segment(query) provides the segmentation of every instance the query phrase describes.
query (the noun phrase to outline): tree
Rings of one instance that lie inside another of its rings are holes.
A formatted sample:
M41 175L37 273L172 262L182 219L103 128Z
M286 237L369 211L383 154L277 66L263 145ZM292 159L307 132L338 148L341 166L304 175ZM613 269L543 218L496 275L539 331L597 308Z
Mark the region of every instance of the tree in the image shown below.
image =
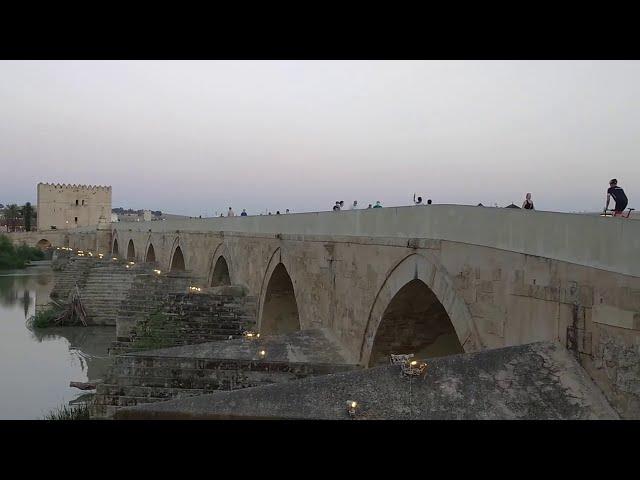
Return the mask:
M20 216L20 211L19 207L15 204L11 204L6 207L5 212L5 216L7 223L7 231L15 231L15 227L18 219Z
M22 209L22 212L25 230L27 231L31 231L31 228L34 212L33 208L30 202L26 202Z

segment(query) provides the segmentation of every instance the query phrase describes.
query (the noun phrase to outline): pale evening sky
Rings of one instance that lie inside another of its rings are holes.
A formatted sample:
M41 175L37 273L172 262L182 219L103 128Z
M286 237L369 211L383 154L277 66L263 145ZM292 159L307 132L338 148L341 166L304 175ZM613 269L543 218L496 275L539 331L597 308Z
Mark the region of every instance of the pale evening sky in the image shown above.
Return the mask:
M265 209L303 211L329 210L337 199L349 204L356 198L363 207L380 199L385 206L410 205L413 191L438 203L521 205L526 192L532 192L537 209L561 211L596 210L603 208L608 180L616 176L633 204L640 193L640 62L634 61L0 61L0 203L35 201L38 181L109 185L113 186L113 206L158 209L172 213L209 216L228 207L256 214Z

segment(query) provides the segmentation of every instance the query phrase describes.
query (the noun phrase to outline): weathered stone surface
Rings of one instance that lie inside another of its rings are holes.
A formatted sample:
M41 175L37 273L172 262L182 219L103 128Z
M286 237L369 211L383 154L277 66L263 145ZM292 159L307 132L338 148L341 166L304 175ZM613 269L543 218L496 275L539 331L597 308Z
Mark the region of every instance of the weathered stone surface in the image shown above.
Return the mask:
M218 390L231 390L300 379L313 375L322 375L359 368L347 360L343 349L328 331L315 330L267 337L239 339L131 353L115 357L113 366L102 385L98 387L92 414L93 418L109 416L119 407L198 395Z
M122 409L116 415L116 419L161 419L174 418L197 419L249 418L276 419L347 419L346 401L358 401L356 419L617 419L617 415L585 372L565 349L557 344L546 342L431 359L424 375L410 380L401 376L399 366L388 366L303 379L298 381L225 392Z

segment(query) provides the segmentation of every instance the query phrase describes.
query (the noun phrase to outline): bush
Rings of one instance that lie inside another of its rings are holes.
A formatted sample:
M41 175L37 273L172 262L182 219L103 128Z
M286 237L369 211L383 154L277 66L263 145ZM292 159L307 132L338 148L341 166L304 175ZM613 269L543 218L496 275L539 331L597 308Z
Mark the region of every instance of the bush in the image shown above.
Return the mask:
M51 411L42 418L45 420L90 420L89 412L91 406L87 403L74 406L63 405Z
M25 268L27 264L31 261L44 259L45 255L40 249L28 246L24 244L16 248L11 241L4 235L0 235L0 269L20 269Z
M51 304L48 308L41 310L34 315L28 318L28 326L35 328L46 328L52 325L53 320L62 314L62 310L52 305Z

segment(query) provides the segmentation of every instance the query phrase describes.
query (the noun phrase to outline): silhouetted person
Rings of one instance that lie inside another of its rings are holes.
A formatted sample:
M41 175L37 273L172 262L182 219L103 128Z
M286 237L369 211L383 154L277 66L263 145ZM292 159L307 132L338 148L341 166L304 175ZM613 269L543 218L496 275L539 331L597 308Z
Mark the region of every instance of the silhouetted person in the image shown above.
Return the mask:
M621 216L628 204L628 199L623 189L617 185L617 179L612 179L609 183L610 187L607 191L607 199L605 209L605 214L610 202L612 196L615 202L614 212L614 216Z
M417 198L416 200L416 195L414 192L413 201L415 205L424 205L423 202L422 198L423 197L419 196Z
M432 204L432 200L430 199L427 200L427 205L431 205Z
M523 203L522 208L525 209L530 210L534 210L534 204L531 199L531 193L527 193L526 196L525 200Z
M372 207L375 208L382 208L381 202L380 201L376 201L376 204Z
M367 209L371 209L372 208L372 204L368 204L368 205Z
M338 201L336 201L335 205L333 207L333 211L340 211L340 202Z
M243 209L241 213L241 216L247 216L247 214L246 209Z
M278 211L277 210L276 215L280 215L280 212Z
M291 211L287 208L285 212L285 214L289 214L290 212Z
M230 217L231 217L235 216L235 212L232 209L232 207L229 207L228 210L227 216Z

